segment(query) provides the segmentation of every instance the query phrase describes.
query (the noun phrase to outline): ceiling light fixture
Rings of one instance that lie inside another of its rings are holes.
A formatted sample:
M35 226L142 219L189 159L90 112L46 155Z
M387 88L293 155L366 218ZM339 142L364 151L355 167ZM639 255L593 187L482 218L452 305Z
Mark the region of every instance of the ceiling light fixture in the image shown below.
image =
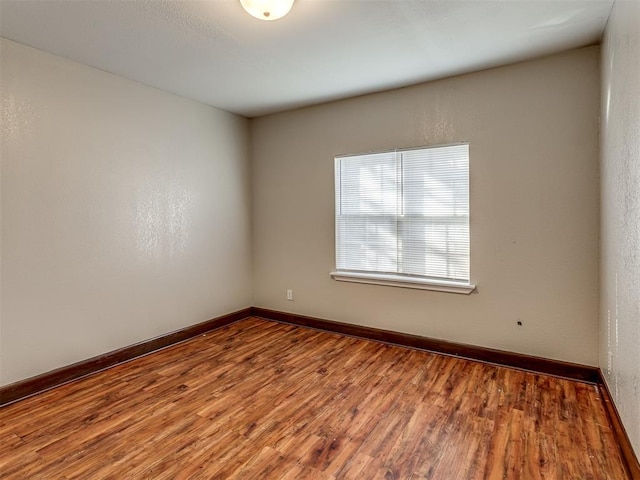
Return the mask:
M268 21L275 20L283 17L291 10L294 0L239 0L244 9L251 15L259 19Z

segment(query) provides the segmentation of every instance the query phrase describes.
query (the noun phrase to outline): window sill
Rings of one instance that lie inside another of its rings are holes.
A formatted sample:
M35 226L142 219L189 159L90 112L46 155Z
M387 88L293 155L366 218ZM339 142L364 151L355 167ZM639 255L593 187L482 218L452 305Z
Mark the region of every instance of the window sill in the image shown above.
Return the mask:
M340 281L369 284L408 288L437 291L462 294L469 294L475 290L476 286L460 282L431 280L400 276L400 275L346 272L335 271L330 273L331 277L336 280Z

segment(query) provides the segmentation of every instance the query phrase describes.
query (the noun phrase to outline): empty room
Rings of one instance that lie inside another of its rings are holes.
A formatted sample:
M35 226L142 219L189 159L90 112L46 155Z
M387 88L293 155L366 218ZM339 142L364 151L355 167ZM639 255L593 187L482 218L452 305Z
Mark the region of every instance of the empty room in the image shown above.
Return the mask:
M640 480L640 0L0 0L0 476L3 480L140 479L392 479L401 480L543 479Z

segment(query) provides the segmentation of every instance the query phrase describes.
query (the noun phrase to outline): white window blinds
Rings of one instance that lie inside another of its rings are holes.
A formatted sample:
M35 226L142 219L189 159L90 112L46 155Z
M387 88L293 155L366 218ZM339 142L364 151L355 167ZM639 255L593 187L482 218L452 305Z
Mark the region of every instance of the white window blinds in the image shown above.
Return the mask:
M335 159L336 251L336 266L338 271L390 274L408 277L469 283L469 144L457 144L446 146L339 157Z

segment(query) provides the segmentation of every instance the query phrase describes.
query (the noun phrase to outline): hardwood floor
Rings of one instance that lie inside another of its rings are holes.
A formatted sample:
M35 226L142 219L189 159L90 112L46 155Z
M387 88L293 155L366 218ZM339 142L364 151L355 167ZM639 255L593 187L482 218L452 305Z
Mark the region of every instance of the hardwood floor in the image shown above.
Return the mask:
M596 386L257 319L252 317L184 343L0 409L0 478L5 479L338 479L623 479L627 477Z

